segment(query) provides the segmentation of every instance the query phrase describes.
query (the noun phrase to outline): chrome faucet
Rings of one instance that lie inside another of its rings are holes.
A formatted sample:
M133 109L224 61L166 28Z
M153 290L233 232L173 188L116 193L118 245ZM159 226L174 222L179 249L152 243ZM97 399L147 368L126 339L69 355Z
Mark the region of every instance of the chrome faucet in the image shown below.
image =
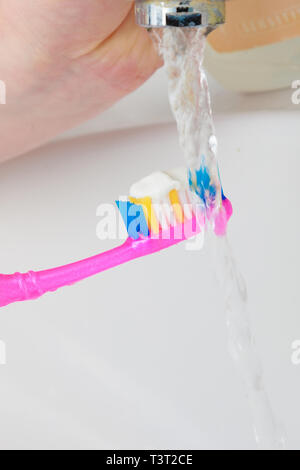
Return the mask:
M136 0L136 22L141 26L148 28L175 27L201 27L206 29L207 34L221 24L225 23L225 0Z

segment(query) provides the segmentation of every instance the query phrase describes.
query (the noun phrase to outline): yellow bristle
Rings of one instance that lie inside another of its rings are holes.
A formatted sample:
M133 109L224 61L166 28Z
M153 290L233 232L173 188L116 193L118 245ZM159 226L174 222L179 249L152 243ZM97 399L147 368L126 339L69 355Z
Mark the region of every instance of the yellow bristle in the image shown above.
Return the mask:
M150 197L147 197L139 199L134 198L130 197L129 200L133 203L142 206L149 230L156 234L158 234L160 229L160 226L152 206L152 201Z
M184 222L184 214L182 206L180 200L177 190L172 190L171 192L170 190L169 196L170 202L173 208L174 213L176 217L177 222L182 223Z

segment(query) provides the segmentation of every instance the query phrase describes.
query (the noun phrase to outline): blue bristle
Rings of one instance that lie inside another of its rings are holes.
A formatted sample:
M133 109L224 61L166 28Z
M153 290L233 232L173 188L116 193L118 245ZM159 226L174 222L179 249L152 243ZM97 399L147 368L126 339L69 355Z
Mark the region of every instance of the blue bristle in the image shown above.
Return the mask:
M193 178L191 170L189 170L189 183L191 188L199 197L206 205L212 204L215 199L216 195L216 190L215 186L211 184L211 180L207 168L202 164L199 170L195 170L195 180Z
M149 236L149 230L142 206L132 203L129 201L116 201L117 206L120 212L123 219L124 223L129 236L135 240L139 238L141 234L147 237Z

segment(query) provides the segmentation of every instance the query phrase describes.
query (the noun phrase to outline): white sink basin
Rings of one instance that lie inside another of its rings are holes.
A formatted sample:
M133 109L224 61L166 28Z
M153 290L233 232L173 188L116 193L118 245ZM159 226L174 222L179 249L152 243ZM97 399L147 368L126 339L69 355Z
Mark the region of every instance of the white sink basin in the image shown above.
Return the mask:
M0 447L18 449L160 448L255 449L250 413L244 388L227 352L227 345L224 308L213 271L209 246L200 252L187 251L181 245L159 254L136 261L34 302L12 305L0 311L0 339L6 343L7 366L0 366ZM300 339L299 250L299 181L300 159L299 114L292 112L219 114L216 121L220 144L220 165L225 193L231 198L235 212L229 230L231 241L248 285L253 326L265 369L266 385L276 414L285 426L289 448L300 448L298 401L300 390L300 366L291 365L292 341ZM99 241L96 236L97 206L127 194L130 184L155 170L173 168L182 163L174 124L115 132L59 142L1 166L0 183L0 219L1 273L46 268L89 256L115 245L116 241Z

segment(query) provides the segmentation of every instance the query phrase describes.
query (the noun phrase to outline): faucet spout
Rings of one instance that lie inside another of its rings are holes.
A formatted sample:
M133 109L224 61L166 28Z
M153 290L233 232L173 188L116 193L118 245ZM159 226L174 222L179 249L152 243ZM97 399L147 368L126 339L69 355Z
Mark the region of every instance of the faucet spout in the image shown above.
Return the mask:
M148 28L177 27L201 27L206 29L207 33L211 31L221 24L225 23L225 0L136 0L136 21L140 26Z

